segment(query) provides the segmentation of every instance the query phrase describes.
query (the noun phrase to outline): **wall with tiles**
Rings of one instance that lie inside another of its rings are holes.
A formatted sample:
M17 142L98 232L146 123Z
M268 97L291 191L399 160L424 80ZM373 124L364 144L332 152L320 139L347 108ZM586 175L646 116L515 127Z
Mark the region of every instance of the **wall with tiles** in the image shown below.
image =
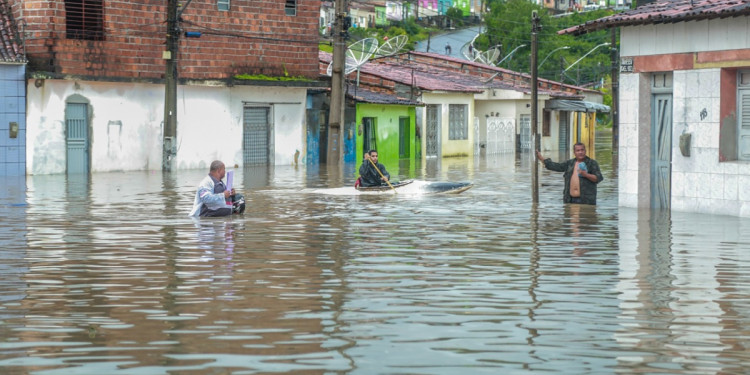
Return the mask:
M25 91L25 64L0 64L0 106L0 176L20 176L25 175L26 154ZM11 123L17 123L18 130L16 134L11 134Z

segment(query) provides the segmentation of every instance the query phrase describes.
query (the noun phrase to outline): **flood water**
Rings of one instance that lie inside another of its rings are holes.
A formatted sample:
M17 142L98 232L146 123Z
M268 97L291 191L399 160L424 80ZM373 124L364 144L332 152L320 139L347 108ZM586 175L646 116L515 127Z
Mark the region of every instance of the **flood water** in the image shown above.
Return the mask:
M276 373L325 374L582 374L586 373L735 374L750 370L750 220L719 216L641 211L617 207L616 165L604 139L596 155L606 179L599 186L598 207L562 204L562 173L542 172L539 206L531 205L530 155L503 155L426 161L423 167L388 165L391 175L428 181L474 181L475 187L459 195L357 195L339 187L353 184L355 165L339 170L287 166L238 170L235 180L248 199L248 210L242 217L193 220L187 217L196 185L208 171L97 173L82 179L60 175L2 179L0 200L0 374L261 374Z

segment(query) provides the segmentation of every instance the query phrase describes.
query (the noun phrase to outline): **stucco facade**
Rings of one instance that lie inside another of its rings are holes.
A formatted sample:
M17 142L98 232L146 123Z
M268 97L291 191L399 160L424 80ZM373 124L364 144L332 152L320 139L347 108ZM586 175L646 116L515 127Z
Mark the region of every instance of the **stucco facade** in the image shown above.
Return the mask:
M66 173L66 108L69 103L83 103L87 109L90 172L145 170L162 170L162 123L164 111L164 86L158 84L76 81L47 79L29 81L27 88L27 119L28 125L26 157L28 161L26 170L28 174ZM269 125L269 164L292 165L297 149L304 154L304 120L306 97L306 88L239 86L211 86L179 85L177 92L178 97L177 114L178 124L175 165L179 169L206 168L212 160L219 159L230 165L243 165L243 114L246 107L268 108Z
M447 157L468 156L473 155L475 134L474 127L475 119L473 94L469 93L429 92L424 92L420 100L426 105L433 104L440 104L440 117L439 124L441 124L439 145L440 144L441 157ZM468 129L466 139L450 139L450 105L466 105L466 116ZM420 116L424 119L427 116ZM425 149L425 145L423 145L423 150ZM424 130L424 123L422 127Z

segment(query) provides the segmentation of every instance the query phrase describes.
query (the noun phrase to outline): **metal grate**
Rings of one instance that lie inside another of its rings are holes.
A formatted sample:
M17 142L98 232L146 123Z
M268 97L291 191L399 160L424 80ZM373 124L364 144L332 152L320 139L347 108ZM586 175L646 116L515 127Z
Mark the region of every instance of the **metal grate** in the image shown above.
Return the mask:
M270 135L269 112L269 107L245 107L243 115L243 165L261 165L268 164L269 160L269 139Z
M87 104L73 103L68 103L66 109L66 146L67 150L66 157L67 163L67 173L71 174L78 173L88 173L88 139Z
M531 150L531 124L530 115L525 114L520 116L520 149L523 151L527 151Z
M461 104L449 104L449 140L463 140L468 139L468 132L467 105Z
M66 34L66 39L95 40L105 40L103 17L104 19L103 4L103 0L65 0Z
M426 112L426 157L436 157L438 153L439 119L440 105L431 104L427 105Z
M561 111L559 114L559 140L558 147L560 152L564 152L569 150L569 143L570 145L569 136L569 112L565 111Z

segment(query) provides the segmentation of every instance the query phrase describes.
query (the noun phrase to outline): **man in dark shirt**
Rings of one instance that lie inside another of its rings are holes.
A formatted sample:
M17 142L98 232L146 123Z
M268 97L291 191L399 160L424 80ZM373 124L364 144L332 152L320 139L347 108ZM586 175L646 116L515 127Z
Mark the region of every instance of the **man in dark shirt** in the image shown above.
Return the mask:
M380 186L388 181L389 181L390 176L384 165L378 163L378 154L376 150L369 150L364 157L365 159L359 169L361 187L365 187Z
M557 163L543 157L539 151L536 152L537 158L544 163L545 168L553 171L564 172L564 184L563 199L564 203L575 203L596 205L597 184L603 180L598 163L593 159L586 156L586 149L584 144L579 142L574 145L574 152L575 158L569 160L561 163Z

